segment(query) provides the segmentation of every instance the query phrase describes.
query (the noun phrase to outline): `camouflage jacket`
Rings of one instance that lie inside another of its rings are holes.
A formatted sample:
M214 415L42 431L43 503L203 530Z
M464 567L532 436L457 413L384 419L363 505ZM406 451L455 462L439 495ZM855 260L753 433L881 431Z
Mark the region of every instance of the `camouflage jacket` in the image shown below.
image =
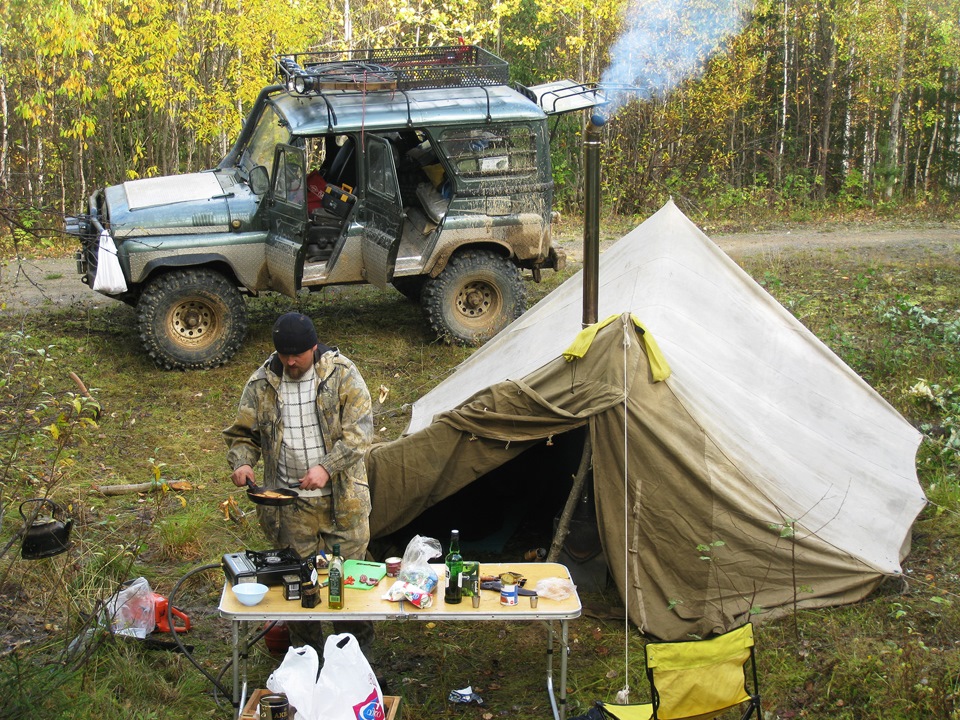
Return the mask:
M332 485L334 521L339 529L355 526L357 518L369 516L371 505L368 482L363 457L371 445L373 430L371 399L367 387L356 366L336 349L319 344L314 360L317 382L317 406L320 425L328 451L320 463L329 473ZM263 459L263 485L269 489L277 486L277 471L283 432L279 390L283 369L277 353L273 353L251 376L243 390L236 418L233 424L222 433L228 448L227 458L232 470L244 465L256 466L258 460Z

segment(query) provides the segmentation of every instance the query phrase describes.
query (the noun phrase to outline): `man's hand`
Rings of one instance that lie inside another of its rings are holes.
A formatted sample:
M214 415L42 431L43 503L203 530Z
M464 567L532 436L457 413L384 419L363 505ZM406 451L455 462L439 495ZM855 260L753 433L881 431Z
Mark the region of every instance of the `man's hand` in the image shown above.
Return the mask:
M234 484L239 487L244 487L248 481L254 482L255 478L254 471L250 465L243 465L239 467L232 473L231 478Z
M326 486L330 478L328 471L322 465L318 465L310 468L304 477L300 479L299 487L306 490L320 489Z

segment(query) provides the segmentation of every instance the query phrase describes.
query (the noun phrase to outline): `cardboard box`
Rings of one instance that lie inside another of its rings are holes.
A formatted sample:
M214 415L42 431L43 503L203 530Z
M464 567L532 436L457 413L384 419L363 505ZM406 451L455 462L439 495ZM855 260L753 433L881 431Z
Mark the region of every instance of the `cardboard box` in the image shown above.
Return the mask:
M271 693L265 689L256 689L250 697L243 709L240 716L240 720L259 720L259 701L262 696ZM383 695L385 715L385 720L396 720L401 697L397 696L393 696Z

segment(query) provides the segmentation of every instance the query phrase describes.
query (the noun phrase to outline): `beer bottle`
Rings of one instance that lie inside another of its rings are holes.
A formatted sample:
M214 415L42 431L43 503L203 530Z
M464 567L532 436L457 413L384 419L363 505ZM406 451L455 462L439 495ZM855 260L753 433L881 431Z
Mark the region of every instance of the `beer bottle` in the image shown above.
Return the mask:
M451 604L459 604L462 600L462 589L461 584L462 580L463 562L459 547L459 530L452 530L449 551L445 558L446 574L446 584L444 596L444 602Z
M343 583L343 559L340 555L340 544L333 544L333 557L330 561L328 572L328 607L331 609L342 609L344 604L343 599L344 590Z

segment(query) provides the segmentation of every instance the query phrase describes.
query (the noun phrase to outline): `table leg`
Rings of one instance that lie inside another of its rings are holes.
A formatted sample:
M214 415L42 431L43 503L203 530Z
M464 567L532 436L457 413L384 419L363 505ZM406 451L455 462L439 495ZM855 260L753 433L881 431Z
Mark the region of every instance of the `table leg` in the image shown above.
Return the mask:
M233 620L231 629L232 637L232 703L235 708L235 717L239 718L242 709L239 705L240 699L239 664L240 621Z
M568 620L561 620L560 668L559 689L554 687L553 672L554 638L555 631L553 621L546 622L548 630L547 647L547 689L554 720L565 720L566 712L566 697L568 646Z
M561 620L561 647L560 651L561 655L560 664L560 687L559 691L560 701L560 707L559 720L565 720L566 712L566 699L567 669L569 649L568 638L568 620Z

